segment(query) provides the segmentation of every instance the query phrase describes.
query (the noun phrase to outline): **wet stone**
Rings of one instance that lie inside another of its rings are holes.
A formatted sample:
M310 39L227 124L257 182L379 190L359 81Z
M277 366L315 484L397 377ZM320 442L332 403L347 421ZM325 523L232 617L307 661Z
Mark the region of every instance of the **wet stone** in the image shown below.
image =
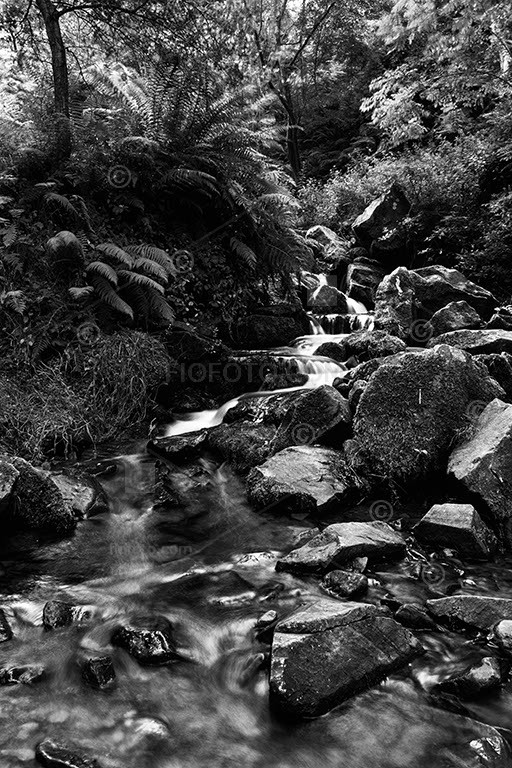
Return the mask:
M433 691L457 696L463 699L468 699L475 698L499 687L503 678L502 666L496 658L490 657L485 657L481 661L460 674L454 675L435 686Z
M436 625L424 608L411 604L405 604L400 606L396 612L394 618L405 627L416 630L436 630Z
M75 617L75 609L73 605L60 601L48 601L45 605L43 611L43 626L48 630L55 629L72 625Z
M37 745L35 753L37 762L45 768L101 768L100 763L95 759L82 753L76 752L75 749L62 744L51 739L46 739Z
M116 677L115 671L112 660L110 656L105 656L101 657L87 659L82 666L82 678L87 684L95 688L103 689L112 686Z
M497 643L501 650L507 654L512 655L512 620L500 620L493 629L491 635L492 639Z
M44 676L44 667L39 665L27 665L23 666L4 667L0 668L0 685L7 686L21 684L29 684L37 682Z
M348 598L362 595L368 590L368 581L367 577L360 573L351 571L335 570L326 575L322 581L320 586L329 595L335 597Z
M457 595L427 601L427 608L432 615L455 629L462 627L477 630L489 629L502 619L512 619L512 599L475 595Z
M168 620L163 617L150 617L148 618L134 619L126 625L118 627L114 632L111 639L111 644L125 650L142 665L160 665L179 659L174 641L172 626Z

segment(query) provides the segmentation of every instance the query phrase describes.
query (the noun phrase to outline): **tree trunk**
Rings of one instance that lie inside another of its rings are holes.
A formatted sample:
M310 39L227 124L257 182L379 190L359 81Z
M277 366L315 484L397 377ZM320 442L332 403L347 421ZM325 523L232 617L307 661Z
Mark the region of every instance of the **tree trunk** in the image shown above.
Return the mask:
M299 134L300 128L294 108L292 99L291 90L289 85L286 81L283 88L283 97L281 100L287 114L288 123L286 136L287 144L287 151L288 161L291 167L295 180L298 180L302 171L302 166L299 139Z
M56 128L57 132L56 153L59 158L68 158L71 151L71 135L69 101L69 82L66 51L61 32L59 15L51 0L36 0L37 7L42 15L51 52L54 92L54 102L56 117Z

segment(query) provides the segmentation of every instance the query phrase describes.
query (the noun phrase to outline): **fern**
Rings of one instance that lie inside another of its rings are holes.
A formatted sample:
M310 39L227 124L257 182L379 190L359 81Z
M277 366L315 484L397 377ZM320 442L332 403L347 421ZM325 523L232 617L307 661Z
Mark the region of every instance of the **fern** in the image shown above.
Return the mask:
M257 257L253 250L248 246L244 243L239 240L235 237L232 237L230 241L230 245L233 252L243 260L251 269L254 268L257 262Z
M125 285L135 284L143 288L155 291L164 295L164 290L163 286L151 278L145 275L125 270L119 270L118 275L122 281L121 289Z
M172 260L165 251L154 246L143 244L145 245L128 246L126 250L131 256L140 257L153 261L161 266L165 270L167 275L175 275L176 273Z
M135 261L133 268L137 271L141 272L165 285L168 283L168 276L166 270L159 264L153 260L142 257L138 257Z
M100 253L107 262L113 263L114 265L122 265L123 267L132 268L134 263L133 256L113 243L107 242L109 243L103 243L96 246L95 250Z
M110 283L97 272L92 272L89 278L94 289L100 300L108 306L133 321L134 315L132 308L118 295Z
M109 265L101 261L94 261L87 266L86 271L88 277L92 279L97 276L101 277L104 281L108 282L115 289L118 285L118 276L115 270Z

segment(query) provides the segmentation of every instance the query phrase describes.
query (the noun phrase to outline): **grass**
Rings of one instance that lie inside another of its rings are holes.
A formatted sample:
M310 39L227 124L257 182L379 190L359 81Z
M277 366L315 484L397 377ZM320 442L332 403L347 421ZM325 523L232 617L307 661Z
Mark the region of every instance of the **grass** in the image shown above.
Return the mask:
M90 347L71 345L64 354L47 365L40 365L32 375L12 374L0 374L0 448L33 461L40 461L55 455L71 457L82 444L98 444L108 441L144 424L152 406L152 395L159 384L166 380L169 372L170 359L162 342L142 332L126 331L102 336Z

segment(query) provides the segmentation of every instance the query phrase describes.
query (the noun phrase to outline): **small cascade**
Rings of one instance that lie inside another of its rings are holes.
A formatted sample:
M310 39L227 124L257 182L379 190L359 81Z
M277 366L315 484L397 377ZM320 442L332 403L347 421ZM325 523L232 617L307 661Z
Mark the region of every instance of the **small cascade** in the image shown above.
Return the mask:
M312 316L315 329L311 335L318 335L319 333L330 334L339 334L343 333L347 334L359 330L372 330L374 323L374 315L365 312L344 314L337 314L333 313L317 315ZM317 331L319 326L322 331Z
M307 382L301 386L270 390L260 390L243 394L225 403L219 409L184 414L175 421L167 426L165 433L166 437L181 435L217 426L222 423L228 411L237 406L239 402L252 398L264 398L275 395L316 388L325 384L332 385L335 379L343 376L347 370L345 364L336 362L329 357L315 356L307 353L303 355L290 348L290 354L284 356L279 349L279 354L276 358L276 363L288 360L298 373L305 373L308 377ZM325 339L325 335L312 338ZM319 341L318 345L324 342Z
M321 335L325 332L320 322L314 315L308 314L310 325L310 331L311 335Z

